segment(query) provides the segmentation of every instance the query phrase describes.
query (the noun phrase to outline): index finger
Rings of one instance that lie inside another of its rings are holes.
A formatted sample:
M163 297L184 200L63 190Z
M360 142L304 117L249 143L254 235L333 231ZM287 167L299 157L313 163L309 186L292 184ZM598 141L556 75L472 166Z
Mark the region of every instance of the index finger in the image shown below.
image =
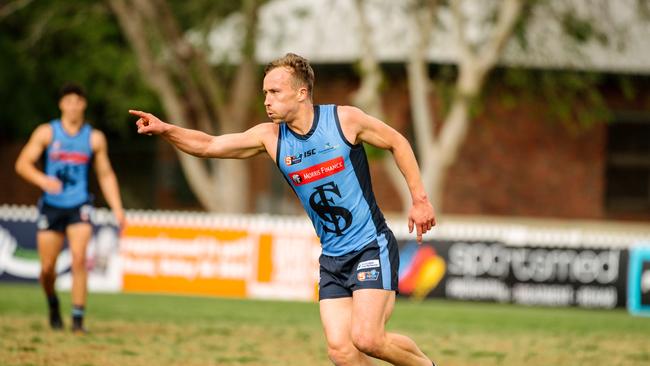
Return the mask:
M148 113L142 111L134 110L129 110L129 113L133 115L135 115L142 118L148 118Z

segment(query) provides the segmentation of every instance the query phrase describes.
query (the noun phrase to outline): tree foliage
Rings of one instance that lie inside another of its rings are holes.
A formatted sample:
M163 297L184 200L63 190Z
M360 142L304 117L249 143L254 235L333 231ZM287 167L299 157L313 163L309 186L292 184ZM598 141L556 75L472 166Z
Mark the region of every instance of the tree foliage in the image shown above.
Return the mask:
M199 31L199 45L189 40L188 36L194 29L184 29L170 2L163 0L106 0L119 24L135 55L143 78L159 97L165 113L162 117L181 127L198 129L211 134L221 134L241 131L247 128L258 85L257 65L254 59L257 27L257 14L262 2L258 0L246 0L238 2L242 15L244 27L242 41L238 43L242 52L242 58L231 74L221 72L224 68L216 69L209 64L208 53L200 44L201 39ZM244 164L227 160L211 160L207 163L179 151L178 156L185 175L191 188L203 206L210 211L243 212L248 204L248 172Z
M131 52L110 10L103 2L91 0L65 1L10 1L0 8L0 75L0 109L2 113L1 133L8 138L25 139L36 125L58 116L57 93L63 83L72 81L80 83L87 91L89 102L87 117L94 125L110 134L117 134L123 138L133 135L126 112L130 106L136 105L153 110L159 110L157 99L143 83Z

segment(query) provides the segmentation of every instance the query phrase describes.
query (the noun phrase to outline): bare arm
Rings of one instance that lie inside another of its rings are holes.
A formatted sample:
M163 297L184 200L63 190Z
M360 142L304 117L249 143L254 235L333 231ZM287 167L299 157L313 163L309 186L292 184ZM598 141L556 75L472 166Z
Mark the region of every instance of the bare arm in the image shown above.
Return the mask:
M106 139L103 133L97 130L93 130L91 137L91 144L94 154L94 165L100 187L105 198L112 210L118 223L122 227L125 223L125 216L120 195L119 187L117 179L110 162L108 155L108 151Z
M209 158L236 158L241 159L251 157L265 151L264 139L270 128L270 124L261 124L253 127L245 132L213 136L200 131L180 127L166 123L149 113L132 110L128 112L141 118L136 122L139 134L159 135L182 151L195 156Z
M48 176L36 167L36 163L52 139L52 127L48 124L42 124L35 129L26 145L22 149L15 163L15 169L18 175L30 183L38 187L48 193L54 194L59 193L62 189L62 183L55 177Z
M408 140L390 126L354 107L340 106L338 111L344 133L355 143L365 142L380 148L390 150L398 167L404 176L412 197L413 204L409 211L409 233L416 227L417 241L421 243L423 235L435 225L435 213L424 188L416 159Z

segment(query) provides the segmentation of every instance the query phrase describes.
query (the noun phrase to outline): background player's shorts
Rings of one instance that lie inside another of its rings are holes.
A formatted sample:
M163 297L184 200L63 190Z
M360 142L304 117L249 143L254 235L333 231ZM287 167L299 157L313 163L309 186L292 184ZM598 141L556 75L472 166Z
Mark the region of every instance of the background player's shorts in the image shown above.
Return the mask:
M70 208L60 208L49 205L41 201L39 204L39 215L37 221L37 229L40 231L50 230L64 233L68 225L79 223L90 223L90 216L93 209L91 203L85 203L81 205Z
M378 238L360 250L336 257L321 255L319 259L320 266L319 299L325 299L351 297L353 291L361 289L381 289L397 291L398 281L399 255L397 242L392 232L387 232L379 234Z

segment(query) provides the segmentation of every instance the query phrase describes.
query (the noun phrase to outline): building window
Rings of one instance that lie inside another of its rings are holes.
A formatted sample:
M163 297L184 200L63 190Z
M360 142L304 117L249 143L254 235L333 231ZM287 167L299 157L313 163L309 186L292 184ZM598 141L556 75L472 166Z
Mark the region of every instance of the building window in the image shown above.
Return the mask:
M606 191L606 208L609 216L650 217L650 114L644 113L626 113L616 115L613 121L608 125L607 142Z

